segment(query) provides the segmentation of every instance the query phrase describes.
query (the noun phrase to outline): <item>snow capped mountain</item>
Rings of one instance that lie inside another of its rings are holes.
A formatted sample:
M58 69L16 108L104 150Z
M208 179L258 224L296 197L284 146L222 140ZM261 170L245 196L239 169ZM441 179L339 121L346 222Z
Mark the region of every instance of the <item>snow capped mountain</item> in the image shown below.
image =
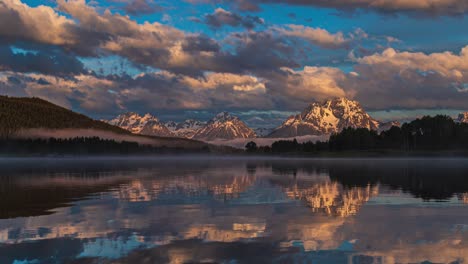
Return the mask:
M185 138L192 138L197 132L197 131L206 126L207 122L197 121L199 120L188 119L183 122L179 123L177 123L172 121L168 122L165 124L166 126L175 136Z
M261 127L259 128L255 128L254 131L258 137L265 137L269 135L273 130L273 128L265 128Z
M358 102L346 99L347 98L336 98L338 99L329 100L323 103L313 103L300 114L290 117L279 127L274 130L269 136L270 137L285 138L290 137L310 135L324 135L336 132L339 132L346 127L361 128L366 128L376 130L379 128L379 122L370 117L361 106Z
M173 121L169 121L164 124L171 132L174 132L175 131L178 124L178 123Z
M198 139L208 141L219 139L226 139L226 140L238 138L255 138L256 136L255 132L236 116L233 116L226 112L223 112L218 114L213 118L193 136L194 139Z
M397 121L389 121L391 122L381 123L379 126L379 127L377 131L380 133L384 131L390 130L393 126L400 127L401 125L401 123Z
M459 116L457 120L459 122L468 123L468 112L464 112L464 113L459 114Z
M129 112L118 116L114 119L107 122L112 125L118 126L131 132L137 134L148 135L152 136L173 137L174 135L166 126L155 117L150 114L147 114L143 116L133 112Z
M177 137L204 140L205 141L225 140L260 137L279 138L287 138L305 136L321 136L333 133L338 132L347 127L372 129L381 132L389 129L393 126L400 126L400 123L394 122L380 123L374 119L362 108L358 102L342 98L338 98L321 103L314 103L310 105L301 113L297 115L289 117L281 126L275 129L267 128L268 126L257 128L253 130L237 117L232 115L227 112L222 112L218 114L208 122L189 119L179 123L172 121L164 123L160 121L155 117L149 114L142 116L132 112L121 115L107 123L115 125L132 132L138 134L169 137ZM468 122L468 112L460 115L459 122Z
M233 116L226 112L223 112L217 115L207 123L197 120L189 119L179 123L172 121L163 123L150 114L142 116L132 112L120 115L107 123L123 128L132 132L131 133L155 136L191 138L209 141L220 139L253 138L256 137L256 133L237 117Z

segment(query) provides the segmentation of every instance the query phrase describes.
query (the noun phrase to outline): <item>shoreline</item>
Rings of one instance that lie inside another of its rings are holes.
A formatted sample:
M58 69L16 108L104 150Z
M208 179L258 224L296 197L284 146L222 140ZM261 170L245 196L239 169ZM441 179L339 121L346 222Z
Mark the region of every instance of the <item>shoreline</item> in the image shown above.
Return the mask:
M63 161L103 161L107 160L116 161L135 161L168 160L197 161L195 160L272 160L452 160L456 159L461 160L468 160L468 153L464 155L440 154L421 155L421 153L408 155L349 155L340 153L335 155L279 154L267 154L263 155L247 154L185 154L173 155L169 154L157 155L78 155L49 155L27 156L0 156L0 162L11 161L31 161L40 160Z

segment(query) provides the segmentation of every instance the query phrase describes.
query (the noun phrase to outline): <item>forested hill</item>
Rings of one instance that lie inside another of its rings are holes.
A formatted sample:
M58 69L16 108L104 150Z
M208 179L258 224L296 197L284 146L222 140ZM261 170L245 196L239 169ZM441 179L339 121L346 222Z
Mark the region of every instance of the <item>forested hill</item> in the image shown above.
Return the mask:
M7 137L22 129L40 128L53 129L67 129L71 128L82 129L94 129L108 131L120 134L130 134L125 130L108 124L103 122L94 120L84 115L80 114L38 98L23 98L0 96L0 137Z

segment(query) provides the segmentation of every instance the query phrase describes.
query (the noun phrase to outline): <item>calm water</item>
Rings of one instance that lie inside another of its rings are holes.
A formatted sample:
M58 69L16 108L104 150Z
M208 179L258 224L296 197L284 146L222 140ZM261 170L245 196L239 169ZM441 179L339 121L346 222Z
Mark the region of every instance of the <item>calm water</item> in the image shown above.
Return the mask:
M0 263L244 263L468 263L468 160L255 160L145 160L101 160L94 161L43 160L39 161L0 161Z

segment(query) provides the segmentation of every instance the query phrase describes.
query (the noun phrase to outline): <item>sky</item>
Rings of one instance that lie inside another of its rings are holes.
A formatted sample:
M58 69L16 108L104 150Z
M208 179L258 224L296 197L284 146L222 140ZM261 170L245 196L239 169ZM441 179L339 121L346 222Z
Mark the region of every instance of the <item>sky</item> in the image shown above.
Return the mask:
M427 114L433 115L439 113L455 116L460 112L468 110L468 0L102 0L0 0L0 95L39 97L98 119L108 119L125 112L152 113L164 121L191 118L205 120L220 111L230 111L254 127L270 127L278 125L287 117L304 109L308 104L338 97L356 100L374 117L383 121L407 120Z

